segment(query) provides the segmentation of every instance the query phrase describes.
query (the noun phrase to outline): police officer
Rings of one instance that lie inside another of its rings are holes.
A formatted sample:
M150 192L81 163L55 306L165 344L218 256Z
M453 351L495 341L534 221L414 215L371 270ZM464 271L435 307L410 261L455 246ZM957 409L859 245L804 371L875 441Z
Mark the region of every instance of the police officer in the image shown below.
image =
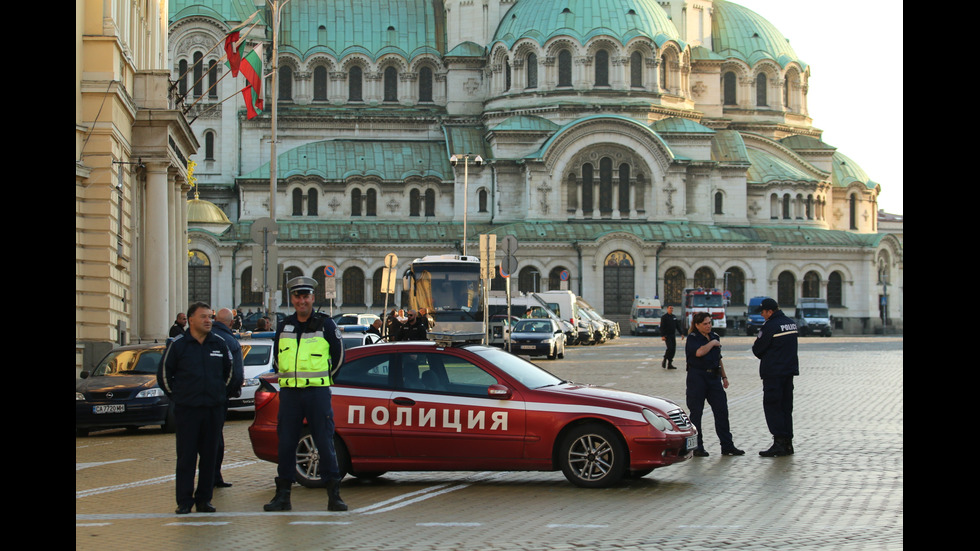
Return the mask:
M278 326L275 338L276 370L279 374L278 461L275 498L263 507L267 511L291 511L290 494L296 471L296 451L305 418L308 422L315 445L319 451L320 471L328 489L328 511L345 511L349 509L340 496L340 473L333 441L334 423L331 401L331 370L342 365L344 353L340 332L333 320L324 315L313 312L313 290L317 283L313 278L299 276L286 283L295 312Z
M799 375L798 342L798 332L796 322L788 317L780 310L776 301L771 298L765 298L760 304L760 313L766 320L759 332L752 348L753 354L760 359L760 376L763 382L763 392L764 412L769 429L773 437L773 443L770 448L759 452L760 456L771 457L790 455L794 454L792 413L793 407L793 377Z
M216 313L213 321L212 332L222 338L228 346L232 356L233 364L233 377L229 391L229 397L240 398L242 384L244 380L243 357L241 344L231 329L235 320L235 314L233 310L224 307ZM223 459L224 448L223 431L223 422L222 429L219 433L219 444L216 462L215 487L223 488L232 486L232 484L225 482L221 473L221 466ZM227 404L226 402L225 414L223 419L227 419Z
M187 312L188 330L169 341L157 372L158 384L173 402L176 425L176 486L177 514L188 514L195 505L198 512L212 512L216 510L211 503L220 431L224 418L227 396L232 391L234 370L230 351L224 340L212 333L211 308L202 301L190 305ZM198 471L198 484L195 492L194 485L195 465Z
M672 362L676 351L676 335L684 336L679 323L673 312L673 306L668 306L665 313L661 318L660 330L662 338L666 345L666 349L664 357L662 361L662 367L666 369L676 369Z
M187 317L185 313L181 312L177 314L176 319L174 323L171 327L169 333L170 338L176 337L184 332L187 324Z
M698 446L693 452L696 457L706 457L710 454L703 447L703 432L701 424L705 400L711 406L714 417L716 433L720 439L722 456L742 456L745 452L735 447L730 427L726 389L730 386L722 360L720 336L711 331L712 321L710 314L706 312L698 312L693 315L691 332L687 339L686 347L687 369L687 404L691 420L698 429L697 441Z

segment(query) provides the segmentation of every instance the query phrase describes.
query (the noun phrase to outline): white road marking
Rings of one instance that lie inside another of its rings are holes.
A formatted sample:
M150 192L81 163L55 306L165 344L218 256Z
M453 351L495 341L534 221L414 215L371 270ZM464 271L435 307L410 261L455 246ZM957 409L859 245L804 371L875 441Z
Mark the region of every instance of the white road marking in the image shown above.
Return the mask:
M78 471L87 468L106 465L125 462L132 461L136 461L133 457L132 459L124 459L109 461L100 462L82 463L76 463L76 471Z
M416 523L416 526L423 527L477 527L482 526L482 523L468 522L447 522L441 523L432 522L428 523Z
M176 475L167 475L165 476L139 481L92 489L76 491L76 499L121 490L146 486L173 481ZM259 461L244 461L242 462L231 463L222 465L222 469L230 469L250 465Z

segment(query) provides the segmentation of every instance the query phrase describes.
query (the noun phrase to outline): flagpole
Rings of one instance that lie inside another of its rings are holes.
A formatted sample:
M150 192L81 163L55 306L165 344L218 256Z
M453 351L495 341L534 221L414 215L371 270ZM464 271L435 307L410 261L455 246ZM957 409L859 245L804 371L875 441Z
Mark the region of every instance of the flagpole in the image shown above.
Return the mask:
M274 226L276 222L277 161L276 145L277 141L277 118L278 104L277 100L278 90L278 51L279 43L278 36L282 9L289 0L285 0L281 3L277 0L266 0L271 3L273 14L273 39L271 99L272 103L270 157L270 188L269 215ZM276 312L275 298L270 291L267 302L267 312ZM276 285L273 289L279 287Z

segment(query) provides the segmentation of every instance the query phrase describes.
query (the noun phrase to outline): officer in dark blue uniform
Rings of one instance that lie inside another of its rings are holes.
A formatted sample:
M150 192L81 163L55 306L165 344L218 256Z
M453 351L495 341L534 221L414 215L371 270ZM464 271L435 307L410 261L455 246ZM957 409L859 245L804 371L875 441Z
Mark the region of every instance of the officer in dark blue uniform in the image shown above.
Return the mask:
M711 406L715 422L715 431L720 440L722 455L737 456L744 455L744 451L735 447L730 429L726 389L729 385L722 360L720 337L711 331L712 321L710 314L706 312L697 312L692 317L692 331L688 337L686 346L687 368L687 404L691 420L698 429L698 445L693 454L698 457L706 457L710 454L703 447L703 432L701 423L705 400Z
M230 309L224 308L216 312L212 327L212 332L222 338L228 346L233 358L233 377L229 394L229 398L237 398L241 396L241 389L244 378L244 373L242 347L238 339L233 332L231 327L234 323L235 317L234 312ZM216 461L215 487L221 488L233 486L225 481L221 473L221 467L224 451L223 428L219 433L219 446ZM225 415L226 420L228 402L226 402Z
M771 298L765 298L760 305L760 312L766 321L757 336L752 348L754 355L760 359L760 376L763 382L763 397L765 417L770 431L773 436L773 443L770 448L759 452L761 456L770 457L790 455L794 454L793 442L793 422L792 418L794 385L793 378L799 374L798 341L798 331L796 322L788 317L780 310L776 301Z
M664 357L662 361L662 367L666 369L676 369L672 362L675 355L676 347L676 335L684 336L679 323L676 317L673 313L673 306L668 306L665 313L661 318L660 330L662 338L666 345L666 349Z
M215 508L210 502L212 497L220 432L224 417L226 400L232 386L233 370L232 356L224 340L212 333L211 307L201 301L191 305L187 311L188 330L169 341L158 369L156 381L173 402L176 425L176 486L177 514L188 514L195 505L198 512L214 512ZM195 492L194 485L195 466L198 472L198 484Z

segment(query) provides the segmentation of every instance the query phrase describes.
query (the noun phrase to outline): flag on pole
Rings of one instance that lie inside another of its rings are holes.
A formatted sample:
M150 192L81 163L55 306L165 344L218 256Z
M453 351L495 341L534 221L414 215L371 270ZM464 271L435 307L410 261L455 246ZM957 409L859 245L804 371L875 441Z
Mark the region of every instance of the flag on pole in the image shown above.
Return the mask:
M241 51L243 48L241 44L238 44L240 39L239 31L230 32L226 37L224 47L227 58L227 62L231 70L233 77L237 77L241 60Z
M248 119L252 119L264 110L264 104L262 90L262 45L259 44L248 54L242 59L239 69L244 77L248 84L242 91L248 113Z

